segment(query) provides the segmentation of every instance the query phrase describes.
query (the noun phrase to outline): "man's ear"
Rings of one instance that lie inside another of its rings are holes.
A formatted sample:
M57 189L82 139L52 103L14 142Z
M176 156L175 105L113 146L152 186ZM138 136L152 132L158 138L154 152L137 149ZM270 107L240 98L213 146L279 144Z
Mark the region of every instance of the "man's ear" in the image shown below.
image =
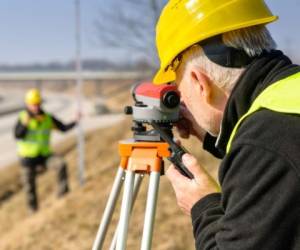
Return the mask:
M207 76L207 75L200 71L198 68L194 67L190 70L191 82L194 86L194 88L198 93L198 94L202 96L206 102L210 103L211 102L212 94L212 86L210 80Z

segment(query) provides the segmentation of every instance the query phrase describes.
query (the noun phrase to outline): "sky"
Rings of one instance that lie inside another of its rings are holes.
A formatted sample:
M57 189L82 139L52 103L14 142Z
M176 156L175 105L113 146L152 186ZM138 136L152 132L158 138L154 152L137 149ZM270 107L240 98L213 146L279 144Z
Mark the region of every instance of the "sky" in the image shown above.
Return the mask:
M13 64L44 63L52 61L61 61L65 62L73 59L75 52L75 13L74 0L0 0L0 32L1 36L0 47L0 64ZM297 45L300 44L300 31L299 33L300 17L299 13L300 7L300 0L265 0L274 14L280 17L279 21L268 26L279 47L292 57L300 57L300 51L297 50ZM82 57L87 58L109 59L112 58L117 59L125 57L129 55L124 50L114 50L101 46L97 41L94 24L95 20L99 17L99 10L103 4L109 5L111 0L81 0L82 24Z

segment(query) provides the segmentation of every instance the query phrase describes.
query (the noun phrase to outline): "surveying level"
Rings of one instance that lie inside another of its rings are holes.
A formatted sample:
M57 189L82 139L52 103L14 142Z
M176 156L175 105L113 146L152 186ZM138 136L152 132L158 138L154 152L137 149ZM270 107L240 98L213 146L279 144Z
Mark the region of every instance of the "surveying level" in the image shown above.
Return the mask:
M173 124L179 120L179 116L180 96L176 86L167 84L158 86L148 83L143 83L133 87L132 91L132 95L135 102L133 106L125 107L125 114L133 116L133 138L119 142L119 153L121 160L113 185L97 234L92 250L98 250L102 249L105 237L124 181L124 189L119 222L109 249L112 250L125 250L128 231L129 218L144 175L150 175L143 233L141 245L141 250L150 250L151 248L154 222L160 177L164 172L164 157L168 158L184 176L193 179L193 175L189 171L182 162L181 158L187 151L174 142L172 130ZM147 129L149 124L154 129Z
M149 141L150 138L146 138L148 134L152 135L156 133L157 137L150 137L156 141L160 141L162 140L168 143L170 147L171 154L168 158L176 167L180 173L193 180L193 176L181 161L183 154L187 153L186 149L185 149L174 142L172 130L173 125L172 124L177 122L180 118L180 95L175 85L168 84L156 86L151 83L143 83L136 86L132 90L132 95L135 102L134 106L125 107L125 113L133 116L133 121L135 125L132 129L134 132L134 138L138 141L142 141L144 140ZM150 124L154 129L154 131L146 131L146 127L142 123Z

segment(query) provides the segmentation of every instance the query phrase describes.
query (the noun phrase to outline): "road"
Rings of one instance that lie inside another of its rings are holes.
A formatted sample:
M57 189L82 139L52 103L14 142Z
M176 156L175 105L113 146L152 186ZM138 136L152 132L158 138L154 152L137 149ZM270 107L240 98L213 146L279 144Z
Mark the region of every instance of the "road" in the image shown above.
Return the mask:
M19 113L16 111L12 113L0 115L0 150L1 154L0 161L0 168L2 168L9 165L17 160L15 139L13 137L13 130ZM44 105L44 109L49 112L55 114L55 116L64 122L70 122L74 119L76 112L76 107L77 107L74 96L63 94L56 94L44 92L44 96L46 96ZM92 102L89 100L83 100L83 112L82 125L85 132L98 128L108 127L121 121L125 117L121 114L95 115L91 115L92 109ZM22 91L12 90L5 90L5 96L10 96L9 100L1 99L0 103L1 107L8 107L11 106L6 104L9 103L13 106L22 103L23 95ZM63 134L54 130L51 142L54 148L59 143L61 143L69 137L76 135L76 129L74 129L69 132ZM0 93L4 93L4 90L0 90Z

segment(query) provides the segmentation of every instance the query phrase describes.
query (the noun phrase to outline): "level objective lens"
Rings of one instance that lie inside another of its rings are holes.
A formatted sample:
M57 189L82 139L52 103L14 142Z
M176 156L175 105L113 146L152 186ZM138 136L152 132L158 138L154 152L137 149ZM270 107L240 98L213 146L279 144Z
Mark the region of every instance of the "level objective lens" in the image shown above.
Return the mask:
M174 108L178 106L180 102L180 98L177 92L173 91L168 91L170 92L165 93L163 97L163 100L162 101L164 105L168 108Z

